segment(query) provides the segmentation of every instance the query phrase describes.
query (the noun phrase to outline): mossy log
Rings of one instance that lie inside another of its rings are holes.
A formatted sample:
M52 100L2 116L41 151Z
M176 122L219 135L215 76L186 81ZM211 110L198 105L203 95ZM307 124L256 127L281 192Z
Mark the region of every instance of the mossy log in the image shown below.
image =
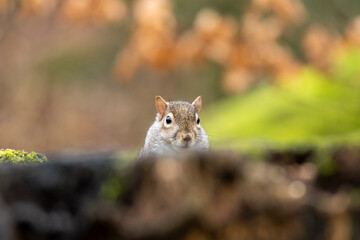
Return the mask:
M184 155L162 158L141 159L136 161L128 161L107 155L99 155L95 158L73 157L50 157L46 163L38 165L0 165L0 239L168 239L203 240L262 239L268 240L311 239L360 239L360 196L359 191L360 169L356 164L359 160L359 148L341 148L334 152L334 166L339 169L327 175L323 175L312 161L310 155L301 153L306 159L300 161L294 152L269 152L263 162L229 152L212 152L200 155ZM336 187L332 188L323 183L324 179L337 180Z

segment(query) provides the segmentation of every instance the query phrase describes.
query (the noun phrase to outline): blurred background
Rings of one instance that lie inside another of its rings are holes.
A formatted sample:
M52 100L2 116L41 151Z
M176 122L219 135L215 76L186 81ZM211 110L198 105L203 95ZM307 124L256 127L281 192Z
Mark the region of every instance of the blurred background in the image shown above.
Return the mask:
M138 150L142 145L148 128L155 118L154 96L159 94L167 100L178 99L192 101L200 94L203 98L203 107L200 115L202 123L209 135L212 147L240 149L248 146L326 144L336 142L360 142L360 2L356 0L249 0L245 1L225 0L54 0L0 0L0 148L11 148L45 152L69 148Z

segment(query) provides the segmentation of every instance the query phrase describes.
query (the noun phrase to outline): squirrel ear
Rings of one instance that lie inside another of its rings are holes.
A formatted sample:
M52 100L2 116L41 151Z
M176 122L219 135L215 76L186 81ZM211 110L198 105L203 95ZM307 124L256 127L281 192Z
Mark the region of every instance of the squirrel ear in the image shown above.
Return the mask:
M199 112L201 108L202 104L202 101L201 96L198 96L194 101L192 104L195 108L197 113L198 112Z
M160 96L156 96L155 101L155 105L157 110L160 115L160 119L162 119L165 113L166 109L168 105L168 103Z

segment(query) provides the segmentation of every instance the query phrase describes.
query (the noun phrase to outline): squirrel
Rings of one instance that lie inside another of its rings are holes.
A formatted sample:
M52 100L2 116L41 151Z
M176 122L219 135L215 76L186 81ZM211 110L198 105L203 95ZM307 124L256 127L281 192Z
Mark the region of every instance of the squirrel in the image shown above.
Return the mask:
M148 130L144 146L140 151L138 158L149 156L154 156L174 154L179 152L188 150L197 151L207 151L209 148L208 136L203 128L200 124L200 119L198 115L201 108L202 102L201 96L198 97L191 103L184 101L173 101L167 102L160 96L156 96L155 100L155 104L157 111L156 118L154 122Z

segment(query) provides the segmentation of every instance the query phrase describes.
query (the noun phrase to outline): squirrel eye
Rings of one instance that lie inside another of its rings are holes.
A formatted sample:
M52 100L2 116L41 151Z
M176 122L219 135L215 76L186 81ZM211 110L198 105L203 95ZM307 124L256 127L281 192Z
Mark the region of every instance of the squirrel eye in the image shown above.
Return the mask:
M197 120L197 124L200 124L200 118L198 116Z
M167 116L166 119L166 124L171 124L172 120L170 116Z

